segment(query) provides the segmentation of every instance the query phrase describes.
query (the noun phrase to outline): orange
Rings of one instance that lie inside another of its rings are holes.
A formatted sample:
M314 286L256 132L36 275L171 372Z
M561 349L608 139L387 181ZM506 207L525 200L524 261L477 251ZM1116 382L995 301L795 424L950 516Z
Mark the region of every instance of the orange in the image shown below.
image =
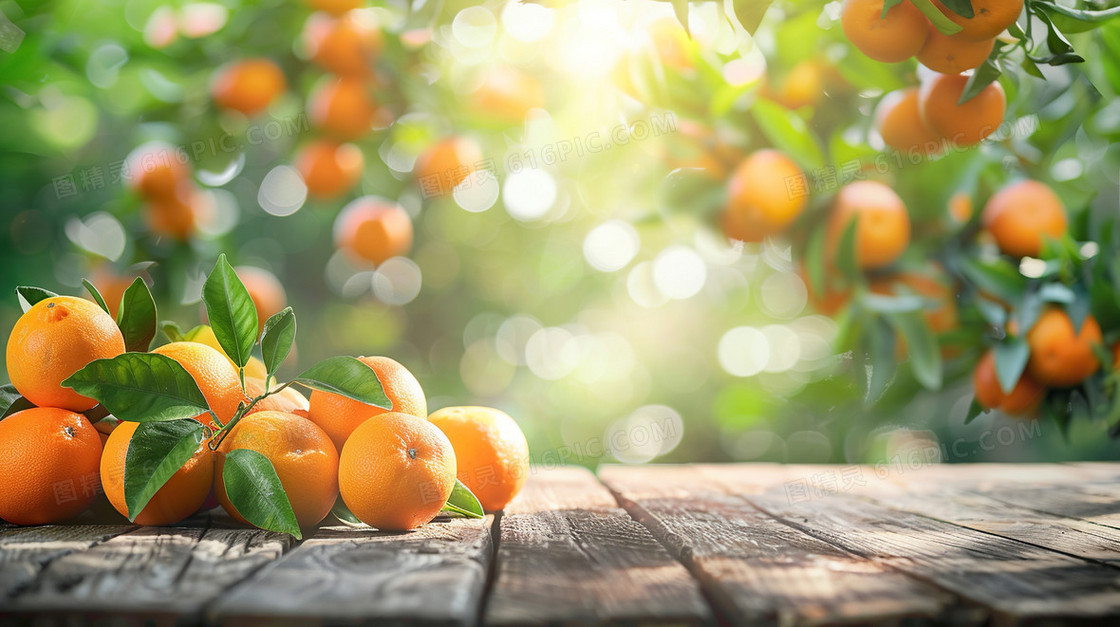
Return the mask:
M937 72L947 74L957 74L978 67L988 58L994 47L995 39L972 41L956 35L944 35L934 26L930 25L926 43L916 56L918 61L928 68Z
M997 379L994 352L989 350L979 361L973 374L973 382L975 393L975 399L980 406L986 409L996 409L1011 415L1021 415L1031 413L1043 398L1045 389L1025 371L1010 393L1004 393Z
M101 452L101 445L98 433L83 415L59 408L32 408L12 414L0 422L0 519L19 525L38 525L60 522L78 514L91 504L99 491L98 464Z
M829 317L835 317L849 302L851 298L851 289L842 289L838 279L833 275L837 274L826 269L823 281L823 289L819 292L815 291L813 284L804 265L800 265L798 269L798 274L806 288L808 302L816 312Z
M1044 237L1059 238L1067 232L1067 220L1063 203L1049 186L1039 181L1025 180L1007 185L990 198L981 215L983 225L992 235L1003 253L1014 256L1038 256L1041 252Z
M496 409L485 407L449 407L434 412L428 419L446 435L454 449L457 468L457 478L474 493L486 511L496 511L504 508L521 489L528 477L529 465L529 452L526 438L517 424L509 415Z
M523 121L531 109L545 107L545 92L540 82L535 78L518 69L506 66L499 66L488 71L479 86L470 96L471 107L485 117L507 122L518 123Z
M200 389L209 406L224 424L234 417L239 405L245 398L240 386L239 374L224 354L200 342L171 342L157 348L151 352L166 356L178 362L192 377ZM203 413L195 418L207 425L211 422L209 414Z
M923 315L931 330L938 335L955 329L959 326L958 313L954 292L941 276L936 277L914 272L901 272L890 276L879 278L871 282L869 288L871 292L883 295L893 295L912 294L920 296L932 302L923 310ZM938 275L943 273L938 269Z
M389 410L384 409L328 392L313 390L310 396L309 417L329 435L339 450L354 430L369 418L391 412L403 413L423 418L427 417L427 405L424 393L416 377L402 365L391 358L375 356L358 358L375 372L381 383L386 396L393 405Z
M373 196L365 196L350 202L338 215L334 224L334 241L337 248L344 251L351 260L357 263L371 263L378 265L392 257L404 255L410 250L413 240L413 228L410 216L399 204Z
M886 145L907 155L934 155L942 149L941 137L929 129L922 120L919 114L919 88L909 87L889 93L880 101L875 114L875 122L879 133Z
M287 496L300 527L306 528L318 524L330 512L338 495L339 461L337 450L326 433L311 421L297 415L275 411L265 411L244 416L232 429L219 446L215 458L214 491L218 501L231 516L241 522L249 524L228 499L223 476L226 458L230 451L238 449L250 449L262 454L271 462Z
M236 110L248 116L253 116L267 109L286 89L286 80L280 67L269 59L257 58L232 63L217 70L211 84L211 93L215 103L221 108Z
M174 524L190 516L199 510L209 495L213 480L213 456L205 440L191 458L170 477L135 518L134 522L141 525L158 526ZM128 448L140 423L125 421L112 431L105 444L100 463L100 474L105 493L112 506L121 514L128 518L128 510L125 499L124 487L125 465Z
M727 199L722 218L723 231L728 238L754 242L782 231L799 216L807 203L808 191L805 175L793 160L777 150L765 149L753 153L736 168L727 184Z
M962 30L957 35L962 39L975 41L995 38L1016 21L1023 9L1024 0L970 0L974 13L973 18L964 18L954 13L937 0L933 0L934 5L953 22L961 26Z
M192 342L201 343L214 349L222 355L236 371L237 367L231 359L229 359L220 345L211 327L207 325L203 325L186 340ZM253 378L264 379L267 374L267 370L263 362L258 358L251 355L245 367L245 378Z
M473 172L479 168L483 159L481 147L471 138L460 136L450 136L439 141L432 145L417 158L413 170L413 175L420 184L422 194L426 197L447 195Z
M1091 315L1085 318L1079 333L1075 334L1072 322L1067 313L1058 307L1048 307L1025 336L1031 350L1027 370L1035 380L1045 385L1064 387L1075 386L1094 373L1101 366L1092 347L1102 341L1101 327ZM1009 332L1013 332L1013 327L1009 326Z
M135 191L148 200L169 200L186 193L191 187L190 170L185 153L165 144L152 142L139 147L128 155L121 173L122 178L126 180Z
M407 530L421 526L436 516L445 504L455 485L456 461L455 451L443 432L422 418L400 413L390 412L363 423L355 430L343 448L339 461L338 482L342 499L353 514L364 523L385 530Z
M279 392L275 392L260 401L251 409L249 413L255 413L263 411L278 411L288 413L293 413L298 410L305 411L309 408L308 399L290 385ZM247 376L245 381L247 395L254 398L263 394L265 389L264 380L260 378L251 378ZM273 388L277 387L274 381Z
M264 325L268 318L284 309L287 305L286 293L283 286L274 274L269 271L259 267L242 265L235 268L235 272L247 289L257 311L258 323L258 335L263 329Z
M886 63L895 63L904 61L918 53L925 42L929 31L929 21L911 2L904 1L893 7L883 16L884 0L845 0L841 12L841 24L846 37L863 53L874 60Z
M1006 108L1006 95L998 81L987 85L975 96L963 104L958 104L969 77L956 74L941 74L925 83L920 90L919 107L921 118L929 129L958 146L968 146L976 144L994 132L1002 124Z
M963 224L969 221L973 214L973 205L971 197L968 193L962 192L957 192L950 197L947 206L948 213L952 221L958 224Z
M349 13L336 18L324 13L315 13L308 18L303 31L303 40L312 61L331 73L341 76L358 76L370 73L384 45L381 31L362 13Z
M11 384L35 406L62 408L80 412L93 408L97 402L61 385L64 380L93 360L111 358L125 352L124 339L114 320L97 305L87 300L66 296L56 296L39 301L18 319L8 339L6 351L6 365Z
M841 188L833 203L827 228L826 241L832 256L836 254L839 241L850 222L856 219L855 248L858 266L862 269L876 269L888 266L898 259L907 248L910 238L910 222L906 207L896 193L885 184L873 181L856 181Z
M307 5L316 10L322 11L334 15L342 15L351 10L361 8L368 4L363 0L305 0Z
M339 79L327 79L319 84L309 96L308 113L311 124L328 134L340 140L352 140L360 138L371 132L377 119L377 105L371 94L371 85L359 78L344 77Z
M824 70L819 62L814 59L802 61L794 65L781 83L781 87L775 95L775 100L790 109L796 109L806 106L816 104L823 94Z
M359 181L364 167L364 158L360 149L354 144L341 144L328 140L315 140L301 148L295 158L295 166L304 180L310 196L327 199L336 197L351 190Z

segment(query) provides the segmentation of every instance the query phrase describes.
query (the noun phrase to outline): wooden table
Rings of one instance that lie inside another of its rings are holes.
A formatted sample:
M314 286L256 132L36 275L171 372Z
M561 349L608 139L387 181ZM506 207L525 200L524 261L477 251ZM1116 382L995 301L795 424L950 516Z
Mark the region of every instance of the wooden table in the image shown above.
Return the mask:
M298 543L285 536L238 526L216 511L172 528L144 528L123 524L82 524L28 528L0 527L0 621L12 624L279 624L386 622L524 624L542 623L699 624L951 623L956 624L1120 623L1120 464L884 466L794 466L756 465L606 466L596 475L580 468L534 468L526 489L505 512L479 520L443 520L406 534L323 525Z

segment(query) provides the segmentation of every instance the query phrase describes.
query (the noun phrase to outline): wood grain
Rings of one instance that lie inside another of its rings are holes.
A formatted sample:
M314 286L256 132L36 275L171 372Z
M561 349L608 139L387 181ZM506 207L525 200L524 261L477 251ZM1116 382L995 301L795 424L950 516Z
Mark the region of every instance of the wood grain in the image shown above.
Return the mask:
M686 565L703 586L720 613L730 623L801 625L849 623L890 624L922 618L980 623L985 613L957 609L955 597L874 561L849 553L770 517L739 498L727 494L693 467L661 466L632 467L612 466L599 468L599 477L611 488L628 512L641 522Z
M486 624L702 624L715 620L697 582L653 537L646 528L630 517L590 472L577 468L559 468L550 470L535 469L526 486L500 519L500 542L497 553L498 567L484 614Z
M53 525L49 526L27 527L7 526L0 530L0 615L11 606L11 600L25 593L32 585L41 572L51 561L67 555L86 550L101 542L134 528L129 525Z

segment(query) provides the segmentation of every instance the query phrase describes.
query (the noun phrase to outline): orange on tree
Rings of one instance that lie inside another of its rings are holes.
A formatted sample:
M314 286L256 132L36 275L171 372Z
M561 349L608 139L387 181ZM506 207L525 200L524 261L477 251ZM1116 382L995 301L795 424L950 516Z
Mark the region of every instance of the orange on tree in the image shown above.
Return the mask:
M943 146L941 137L926 126L919 113L919 87L908 87L887 94L880 102L876 109L875 116L876 127L884 142L892 148L908 155L931 155L940 152Z
M371 93L373 84L361 78L345 77L336 79L328 77L317 86L309 96L308 107L309 119L312 125L339 140L347 141L361 138L372 131L378 118L378 107Z
M256 309L258 320L258 333L263 332L263 327L268 318L284 309L287 305L287 297L284 287L273 273L260 267L242 265L235 267L235 272L246 288Z
M102 448L98 433L84 415L61 408L37 407L14 413L0 422L0 519L19 525L38 525L60 522L78 514L91 504L100 490L98 466Z
M942 34L936 27L930 24L928 37L924 46L916 55L918 61L928 68L937 72L947 74L957 74L977 67L983 63L991 53L995 43L995 39L986 39L975 41L963 38L959 34L951 35Z
M370 418L391 412L402 413L423 418L427 418L427 403L424 392L415 376L397 361L387 357L375 356L357 358L375 372L382 385L385 395L392 404L391 409L384 409L329 392L313 390L310 396L308 414L311 420L322 428L340 450L352 432L361 424Z
M980 92L963 104L958 104L970 77L957 74L940 74L926 82L921 88L919 99L920 114L927 127L954 145L963 147L976 144L997 130L1003 121L1006 108L1006 96L1002 87L997 81L985 86Z
M316 10L322 11L334 15L342 15L354 9L358 9L367 6L366 0L305 0L307 5Z
M501 121L516 123L523 121L531 109L545 107L545 92L540 82L534 77L521 70L512 67L500 66L488 70L483 76L481 83L470 95L470 101L472 108L483 116Z
M339 461L338 474L339 491L346 506L361 522L385 530L404 530L416 528L428 522L439 513L454 488L456 475L456 454L446 435L424 418L392 411L366 421L355 429L343 448Z
M735 169L727 183L727 201L721 219L724 234L731 239L755 242L782 231L799 216L806 204L808 195L804 174L795 162L780 151L764 148L752 154Z
M773 94L773 98L782 105L790 109L796 109L815 104L819 101L823 94L824 88L824 69L818 59L808 59L796 63L785 76L779 87Z
M898 63L916 55L924 45L929 31L929 21L911 2L904 1L892 7L883 15L884 0L844 0L841 12L841 24L845 35L853 45L870 58L885 63Z
M170 477L133 520L136 524L155 526L174 524L190 516L199 510L210 493L213 480L213 455L205 440L189 460ZM100 463L100 475L105 494L112 505L120 514L129 517L124 488L125 464L128 448L140 423L123 421L113 430L105 444Z
M85 299L66 296L57 296L44 299L36 303L17 320L9 336L6 351L6 366L10 381L19 393L36 406L62 408L80 412L93 408L98 402L61 385L63 381L93 360L116 357L125 351L124 338L114 320L97 305Z
M327 71L340 76L361 76L371 73L384 45L382 33L364 12L353 12L337 17L324 13L317 13L310 16L303 30L303 42L312 61Z
M996 409L1011 415L1022 415L1032 413L1044 396L1045 388L1032 378L1030 374L1024 372L1010 393L1004 393L997 378L994 351L989 350L979 360L973 374L973 383L976 402L985 409Z
M970 19L960 16L950 10L939 0L933 0L933 4L952 21L963 28L957 35L962 39L974 41L993 39L999 35L1008 27L1017 20L1024 7L1024 0L970 0L975 15Z
M528 477L529 465L529 453L527 441L518 424L507 414L496 409L485 407L449 407L435 411L428 419L446 435L455 451L457 477L477 498L486 511L496 511L504 508L521 489Z
M248 413L255 413L263 411L278 411L292 414L296 411L305 411L309 409L309 401L300 392L289 386L262 399L253 406ZM247 397L255 398L265 393L265 383L263 378L252 378L247 376L245 381ZM272 385L275 389L275 381Z
M222 67L216 71L211 84L211 94L216 105L224 109L237 111L247 116L252 116L264 111L285 91L287 83L284 74L278 65L269 59L255 58L232 63Z
M453 135L440 140L433 144L418 156L413 167L413 176L420 184L422 193L426 196L447 196L473 172L480 167L484 158L481 148L475 140L465 136Z
M237 367L231 359L229 359L220 345L212 329L209 325L202 325L190 335L187 341L203 344L212 348L225 357L230 365L236 372ZM245 368L245 374L246 378L253 378L264 379L267 373L266 367L262 361L255 356L250 356Z
M983 210L981 217L984 227L993 237L1002 252L1014 256L1039 256L1045 238L1059 238L1067 232L1067 218L1063 203L1054 191L1044 183L1032 180L1022 180L1005 186L990 198Z
M187 164L186 153L164 144L152 142L139 147L128 155L121 176L128 181L131 188L147 200L166 200L188 193L192 185L190 168Z
M301 148L295 157L294 164L304 181L311 197L328 199L336 197L351 190L359 182L364 166L364 157L361 151L356 145L347 143L342 144L329 140L314 140Z
M905 252L910 240L910 221L906 206L894 190L881 182L866 180L852 182L841 188L833 202L827 226L826 241L831 257L836 255L839 242L849 224L855 219L855 253L858 267L865 270L883 268L895 262Z
M151 351L166 356L179 363L191 376L195 381L211 409L223 423L227 423L235 414L240 403L246 400L241 388L239 374L227 357L217 350L199 342L185 341L168 343ZM208 413L202 413L196 419L208 425L211 421Z
M1041 384L1060 387L1077 385L1098 370L1100 364L1092 346L1102 342L1101 329L1097 321L1090 315L1085 318L1078 333L1074 332L1073 322L1065 311L1058 307L1052 306L1045 309L1025 336L1030 349L1027 372ZM1015 325L1009 325L1008 332L1015 334Z
M166 198L155 198L147 202L142 208L146 225L150 232L157 235L170 237L182 241L190 239L200 227L205 225L213 219L215 210L211 196L197 189L191 184L180 193Z
M949 216L952 221L958 224L963 224L968 222L972 217L974 209L971 196L965 192L957 192L950 197L947 204L947 211Z
M223 479L225 456L234 449L249 449L264 455L272 464L287 496L299 526L304 528L316 525L330 512L338 496L339 460L337 450L326 433L310 420L297 415L275 411L265 411L244 416L231 430L216 450L213 488L218 501L230 516L243 523L249 524L230 502Z
M413 238L413 228L410 216L400 205L388 200L372 196L365 196L350 202L339 214L334 222L333 235L335 246L356 263L371 263L377 265L392 257L404 255L411 249Z

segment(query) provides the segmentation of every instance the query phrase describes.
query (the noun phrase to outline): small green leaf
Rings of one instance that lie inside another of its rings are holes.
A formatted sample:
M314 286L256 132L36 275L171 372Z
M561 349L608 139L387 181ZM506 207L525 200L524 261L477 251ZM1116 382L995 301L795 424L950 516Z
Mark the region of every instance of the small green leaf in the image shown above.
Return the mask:
M966 277L979 289L1001 300L1011 303L1018 302L1026 288L1027 280L1019 272L1017 268L1002 259L992 262L985 262L969 259L963 259L961 268Z
M154 353L127 352L110 359L100 359L91 362L62 382L64 386L73 388L78 393L95 399L118 419L142 422L153 422L192 418L209 410L206 400L193 378L179 363L169 357Z
M963 30L961 26L953 22L928 0L910 0L914 6L918 8L942 34L949 35L955 34Z
M463 484L457 479L454 487L446 503L441 511L442 514L454 517L461 517L478 519L484 517L484 511L480 503L473 493Z
M82 279L82 283L96 303L106 313L111 313L103 297L95 286L89 281L85 279Z
M954 13L964 18L969 19L973 18L975 14L970 0L942 0L942 4L952 11Z
M25 313L35 304L44 299L58 296L58 294L42 288L31 286L19 286L15 289L23 312Z
M331 513L344 525L357 528L368 528L369 526L364 523L353 514L346 505L341 496L336 499L336 504L332 507Z
M855 281L861 273L858 264L856 248L857 244L856 239L857 235L858 219L853 218L846 224L839 241L835 257L837 266L846 278Z
M140 352L148 351L157 331L157 312L154 300L146 284L142 278L137 277L123 295L118 313L117 322L124 338L127 351Z
M36 407L18 392L11 383L0 386L0 419L4 418L19 411Z
M691 36L689 22L689 0L670 0L676 17L678 21L689 36Z
M765 136L773 145L787 154L803 167L814 169L823 168L824 162L822 151L813 132L803 118L790 113L785 107L760 97L752 104L750 111ZM782 181L786 186L790 185L792 181Z
M252 524L262 529L291 535L297 539L302 539L302 534L289 500L272 463L262 454L252 449L236 449L226 453L222 478L229 500L239 514Z
M1030 349L1026 341L1021 336L1008 336L994 348L996 374L1002 391L1006 394L1010 394L1018 382L1024 370L1029 359Z
M192 419L180 419L163 422L148 422L139 424L130 441L126 456L124 475L124 493L130 521L134 521L158 491L195 453L203 441L204 429L202 424Z
M386 396L377 374L369 366L355 358L347 356L337 356L318 362L294 380L310 388L337 394L384 409L391 409L392 404Z
M939 390L942 384L941 358L936 338L920 312L888 314L887 318L906 342L911 370L918 383L930 390Z
M962 105L980 93L984 88L998 80L1002 73L1002 68L999 62L1000 50L1004 44L998 41L991 55L981 65L977 67L969 78L958 101L958 105Z
M870 292L866 292L860 295L861 305L868 310L878 313L902 313L925 310L927 300L923 296L912 294L888 295L877 294Z
M881 318L876 317L869 331L869 339L870 349L868 355L870 371L866 381L866 389L864 401L867 405L872 405L878 402L885 392L896 375L895 348L895 330Z
M295 339L296 329L296 320L292 307L287 307L269 318L265 324L261 339L262 354L267 373L271 377L279 368L289 354Z
M972 422L977 417L987 411L981 406L975 398L974 398L970 404L964 422L966 425Z
M203 285L203 299L211 327L220 345L231 360L240 367L244 367L248 362L257 337L258 323L257 311L247 289L238 277L223 253Z
M735 18L746 32L753 35L759 26L773 0L726 0L731 2Z
M179 342L185 340L184 334L180 326L175 321L164 321L160 323L160 329L171 342Z

